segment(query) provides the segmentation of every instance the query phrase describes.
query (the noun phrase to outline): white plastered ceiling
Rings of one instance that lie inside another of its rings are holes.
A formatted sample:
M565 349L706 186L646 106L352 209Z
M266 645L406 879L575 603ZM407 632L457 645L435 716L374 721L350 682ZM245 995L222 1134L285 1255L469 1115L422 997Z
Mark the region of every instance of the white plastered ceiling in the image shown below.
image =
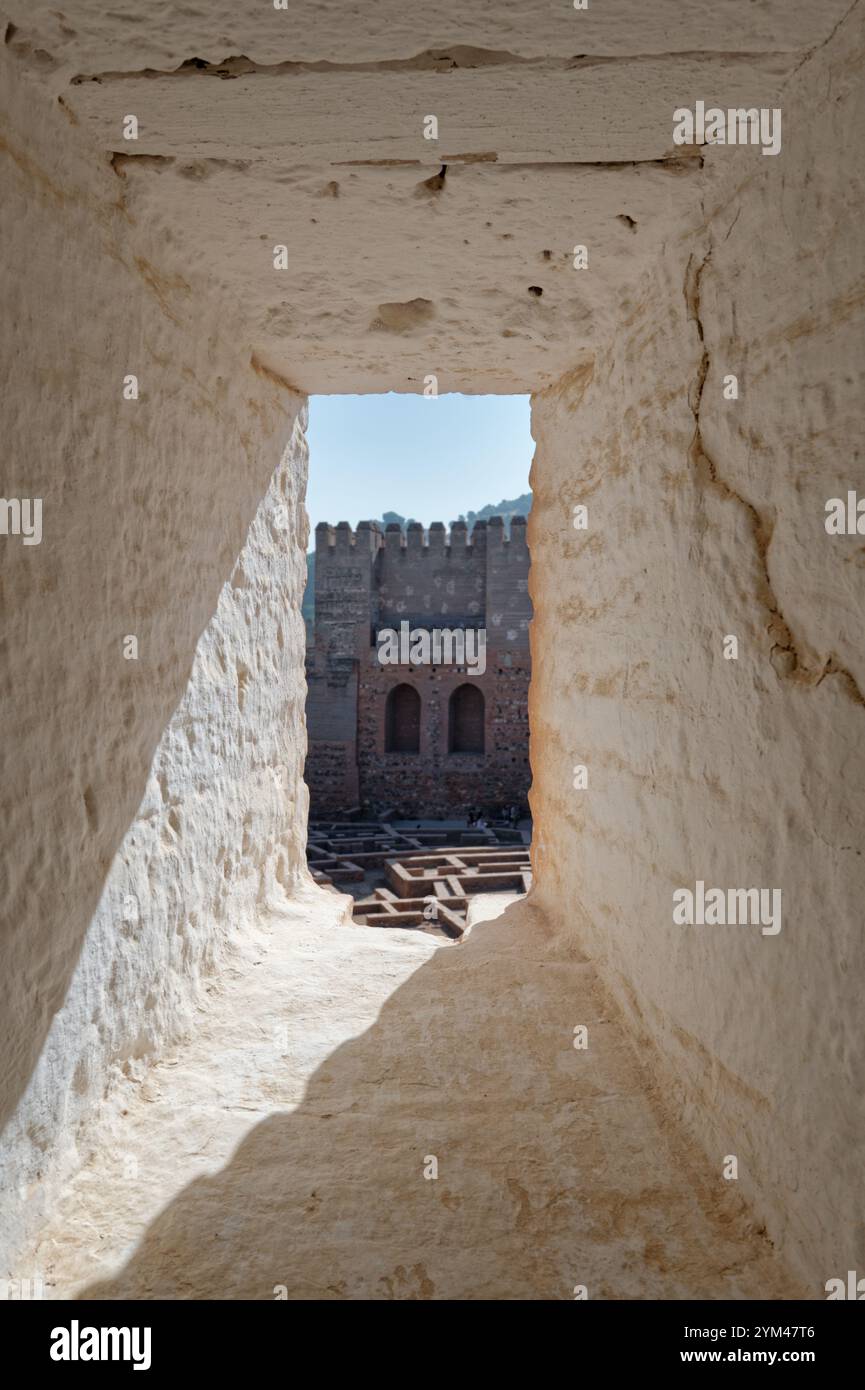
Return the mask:
M848 8L844 0L792 5L781 1L594 5L580 12L564 1L474 7L452 0L428 9L394 0L369 6L303 2L278 11L262 0L185 5L81 2L65 12L47 3L9 0L6 40L113 163L128 216L169 230L181 258L219 292L263 365L304 391L418 391L433 373L441 390L520 391L541 389L586 358L630 312L633 290L670 240L685 237L699 224L702 153L672 143L672 112L699 99L723 106L772 107L786 79L829 34ZM137 116L138 140L123 139L123 117ZM574 269L574 246L588 248L589 270ZM424 139L424 118L438 119L438 140ZM287 247L287 269L274 269L275 246Z

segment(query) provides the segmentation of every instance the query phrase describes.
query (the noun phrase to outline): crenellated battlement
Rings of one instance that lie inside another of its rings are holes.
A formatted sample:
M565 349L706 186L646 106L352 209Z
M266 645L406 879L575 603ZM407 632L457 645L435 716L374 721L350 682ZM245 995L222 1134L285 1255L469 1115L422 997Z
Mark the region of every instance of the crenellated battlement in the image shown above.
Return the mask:
M465 521L452 521L449 531L440 521L432 522L426 531L420 522L409 522L404 533L399 523L389 523L383 530L379 522L361 521L355 530L344 520L335 526L325 522L318 523L315 532L315 547L317 562L351 553L356 560L362 555L374 558L379 550L422 556L461 555L482 557L491 549L517 553L526 550L526 517L513 516L508 538L503 517L495 516L489 519L476 521L470 532Z

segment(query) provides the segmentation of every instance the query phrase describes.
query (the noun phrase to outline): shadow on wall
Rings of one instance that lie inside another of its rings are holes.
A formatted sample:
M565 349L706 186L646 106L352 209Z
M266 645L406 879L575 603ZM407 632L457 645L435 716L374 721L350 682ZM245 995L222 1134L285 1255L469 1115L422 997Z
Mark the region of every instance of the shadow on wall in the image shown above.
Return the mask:
M336 1050L312 1076L303 1101L293 1113L275 1113L252 1129L223 1170L192 1182L153 1220L126 1266L113 1278L93 1284L80 1295L83 1299L571 1299L578 1283L594 1298L771 1298L807 1296L787 1282L768 1241L757 1234L738 1196L670 1129L588 962L551 940L535 908L523 902L493 923L477 927L461 946L441 948L389 998L371 1029ZM590 1048L574 1049L575 1020L589 1025ZM245 1039L232 1034L232 1047L245 1051ZM432 1157L439 1176L425 1179Z
M0 536L1 807L5 843L0 865L0 1122L11 1179L3 1183L0 1229L5 1237L20 1185L37 1182L61 1139L69 1143L86 1100L100 1094L100 1061L123 1046L127 1057L146 1048L146 1039L124 1031L123 1007L140 1019L155 975L150 1032L167 1023L158 964L124 928L115 900L105 912L104 889L145 795L153 760L188 686L199 639L212 622L227 582L237 587L236 563L302 404L299 396L258 366L225 327L222 309L176 272L170 236L136 227L118 194L116 175L71 129L54 101L39 93L0 46L4 139L0 175L12 249L0 265L0 315L21 330L1 335L0 370L4 383L4 496L42 502L42 541L26 547L18 534ZM172 874L180 814L156 789L162 821L166 897L180 911L185 897ZM59 1015L69 1044L38 1065ZM138 660L124 658L128 636L138 639ZM231 722L224 711L207 709L221 731ZM142 863L142 909L147 900L148 864ZM83 990L68 991L79 964ZM300 595L302 556L293 580ZM27 1111L19 1104L29 1085Z
M13 1183L29 1186L71 1135L80 1112L99 1098L107 1062L143 1055L176 1024L199 968L207 963L212 880L222 881L241 852L245 824L226 840L224 862L215 855L187 870L199 824L215 823L200 810L224 769L221 755L250 695L234 671L243 643L235 643L228 614L261 600L242 571L251 534L270 537L275 510L300 526L303 478L280 479L279 460L294 416L268 387L258 410L267 425L258 448L239 444L234 426L224 430L225 448L248 461L243 469L230 468L217 452L207 464L159 475L159 507L143 505L143 494L106 493L129 504L114 535L101 536L107 480L92 459L82 464L62 521L37 550L4 553L4 590L10 603L11 634L5 655L4 787L14 793L6 825L18 857L4 856L10 876L2 894L10 917L0 951L0 1122ZM190 678L204 660L203 699L190 710ZM299 592L301 551L298 561L284 561L291 586ZM136 634L138 660L124 660L124 634ZM299 630L277 659L292 660L303 644ZM14 1222L12 1181L7 1183L5 1229ZM214 655L228 656L231 670L206 670ZM123 908L123 888L138 895L132 918ZM286 585L273 581L272 606L283 602ZM254 648L259 625L238 631ZM179 958L176 979L164 970L168 956ZM202 659L200 639L211 632L214 638ZM160 449L171 441L171 428L162 429ZM200 808L186 817L185 796ZM266 661L252 675L272 675ZM247 771L239 752L234 775ZM127 457L117 473L135 471ZM237 389L257 389L253 376Z

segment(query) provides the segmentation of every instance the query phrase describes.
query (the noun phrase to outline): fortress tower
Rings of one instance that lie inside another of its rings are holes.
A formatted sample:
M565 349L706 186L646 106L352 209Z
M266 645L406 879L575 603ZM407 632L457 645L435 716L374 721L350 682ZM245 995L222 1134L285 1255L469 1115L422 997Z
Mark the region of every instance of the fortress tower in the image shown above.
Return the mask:
M509 539L501 516L475 523L470 536L465 522L433 523L426 534L420 523L410 523L404 533L396 522L383 531L375 522L316 526L314 637L307 654L307 715L308 749L305 775L310 791L312 818L341 814L360 806L373 815L390 808L403 817L461 815L469 805L492 810L516 803L525 808L530 780L528 753L529 624L531 619L525 517L512 517ZM412 629L472 629L486 632L486 669L474 676L465 665L380 665L376 637L382 629L398 630L407 621Z

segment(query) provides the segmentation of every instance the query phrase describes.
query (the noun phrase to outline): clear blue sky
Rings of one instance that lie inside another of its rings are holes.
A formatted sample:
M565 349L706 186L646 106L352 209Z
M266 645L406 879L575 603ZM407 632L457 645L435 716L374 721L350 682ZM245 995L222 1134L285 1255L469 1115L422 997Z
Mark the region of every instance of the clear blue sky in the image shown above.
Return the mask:
M310 401L308 510L313 534L316 523L377 519L387 510L428 524L438 519L446 524L467 512L529 491L528 477L534 446L530 433L529 396L469 396L451 393L437 398L392 393L362 396L313 396Z

